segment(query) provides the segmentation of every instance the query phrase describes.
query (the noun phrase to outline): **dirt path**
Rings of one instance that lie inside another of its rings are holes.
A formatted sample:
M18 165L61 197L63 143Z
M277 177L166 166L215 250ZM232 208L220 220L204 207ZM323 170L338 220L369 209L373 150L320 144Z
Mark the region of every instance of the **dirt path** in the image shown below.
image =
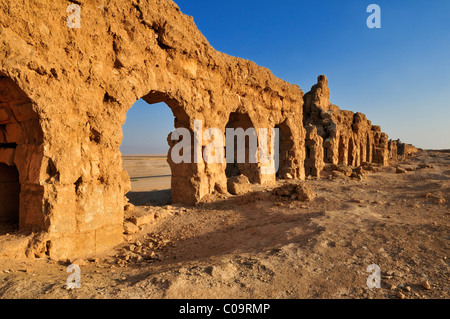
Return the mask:
M450 153L429 151L398 165L410 170L405 174L396 174L395 168L389 167L368 175L363 181L344 179L309 180L305 183L318 194L312 202L307 203L279 198L263 188L255 186L255 192L244 196L225 198L216 202L205 203L194 208L172 207L137 207L133 214L156 210L159 217L156 222L144 225L138 233L127 236L127 242L113 251L90 260L76 261L81 267L81 289L66 290L67 264L48 260L14 260L0 259L0 297L5 298L449 298L450 182ZM369 273L365 271L370 264L377 264L382 272L381 289L369 289L366 283ZM421 164L428 164L434 167L412 170Z

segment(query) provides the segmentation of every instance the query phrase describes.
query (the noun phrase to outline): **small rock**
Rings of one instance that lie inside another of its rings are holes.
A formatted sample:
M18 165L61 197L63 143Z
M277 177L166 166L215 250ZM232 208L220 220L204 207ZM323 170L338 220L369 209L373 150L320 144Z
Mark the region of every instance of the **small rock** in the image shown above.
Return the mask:
M303 201L310 201L314 199L315 195L315 194L306 184L302 184L298 186L297 185L296 191L298 195L298 200Z
M397 288L397 286L393 284L389 284L388 288L391 290L396 290Z
M433 204L437 204L440 205L446 203L446 200L443 198L436 198L433 202L435 203Z
M387 276L393 276L394 275L394 271L392 270L390 270L385 273Z
M337 171L333 171L332 175L333 177L334 178L342 180L346 180L347 178L347 177L344 173Z
M426 290L431 290L432 288L428 280L425 280L421 282L420 285Z
M71 260L71 264L74 264L79 266L83 266L87 265L87 261L84 259L78 258L76 259L72 261Z
M133 223L127 221L127 222L124 223L124 233L128 235L134 234L138 232L140 230L138 226L137 226Z
M412 290L410 286L406 286L404 289L405 291L410 292L412 291L410 290Z
M404 169L399 167L396 169L396 173L399 174L405 174L407 171Z
M251 185L248 179L245 175L242 175L238 176L232 177L228 179L227 184L228 191L230 194L237 195L241 195L245 194L249 192L251 188Z
M397 290L396 296L400 299L405 299L406 297L402 292L398 291Z
M129 203L127 203L124 208L124 211L127 212L131 212L135 210L135 206L133 204Z
M337 171L342 173L348 177L350 177L352 175L353 171L354 170L350 167L344 164L342 164L337 167Z
M227 192L227 190L224 186L224 185L217 183L215 185L215 190L220 194L226 194Z

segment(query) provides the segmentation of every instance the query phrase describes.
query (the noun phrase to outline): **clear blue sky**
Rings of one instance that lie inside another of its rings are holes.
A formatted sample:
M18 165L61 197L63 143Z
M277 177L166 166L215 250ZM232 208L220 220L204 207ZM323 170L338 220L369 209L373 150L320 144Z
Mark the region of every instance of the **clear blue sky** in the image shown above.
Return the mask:
M289 0L285 1L249 0L176 0L182 12L193 17L197 26L216 50L235 56L251 60L270 69L276 76L300 86L304 92L308 92L320 73L328 76L331 92L331 102L342 108L365 113L374 124L380 125L390 137L424 148L450 148L450 0L397 0L370 1L352 0ZM151 105L139 102L129 111L124 130L124 140L122 148L123 153L162 153L167 151L166 136L173 128L173 117L169 108L163 104ZM365 9L373 2L381 7L381 29L369 29L366 25L368 14Z

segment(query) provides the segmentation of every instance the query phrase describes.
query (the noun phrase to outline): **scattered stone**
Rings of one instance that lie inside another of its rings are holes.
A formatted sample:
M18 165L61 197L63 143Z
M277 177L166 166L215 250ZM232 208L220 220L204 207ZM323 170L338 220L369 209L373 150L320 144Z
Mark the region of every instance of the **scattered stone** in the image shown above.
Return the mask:
M396 173L399 174L405 174L407 171L404 169L399 167L396 169Z
M227 189L224 187L225 186L219 183L216 183L215 185L215 189L217 192L217 193L221 194L225 194L227 193Z
M155 213L151 212L152 213L141 214L130 217L129 220L131 222L137 226L141 226L144 225L149 224L155 221L156 218Z
M338 166L336 170L342 173L348 177L351 177L353 173L353 169L349 166L342 164Z
M426 290L431 290L432 288L428 280L425 280L421 282L420 285Z
M398 291L397 290L396 295L399 299L405 299L406 297L402 292Z
M288 197L292 200L306 201L310 201L314 199L315 194L306 184L298 182L288 182L281 186L274 189L273 194L284 197Z
M124 233L128 235L131 235L136 233L140 230L138 226L131 222L125 222L124 225Z
M387 276L394 276L394 273L396 273L392 270L390 270L385 273Z
M332 175L331 176L336 179L347 180L347 176L344 173L336 171L333 171Z
M388 287L390 290L396 290L397 288L397 286L393 284L389 284Z
M81 258L78 258L73 260L69 263L74 264L80 266L84 266L88 264L86 260Z
M405 291L410 292L412 291L410 290L412 290L410 286L406 286L404 289Z
M315 195L313 191L305 184L300 184L302 185L297 186L296 191L298 195L298 200L303 201L310 201L314 199Z
M228 192L233 195L241 195L245 194L249 192L251 188L251 185L248 179L245 175L242 175L238 176L232 177L228 179L227 184Z
M133 212L135 210L135 206L133 204L129 203L127 203L124 208L124 211L127 212Z

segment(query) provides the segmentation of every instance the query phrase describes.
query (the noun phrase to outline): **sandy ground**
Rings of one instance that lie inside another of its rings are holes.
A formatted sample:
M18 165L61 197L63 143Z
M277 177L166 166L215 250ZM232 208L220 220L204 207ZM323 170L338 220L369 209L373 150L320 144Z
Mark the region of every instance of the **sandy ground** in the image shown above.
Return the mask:
M150 214L159 218L142 226L138 233L125 236L124 244L109 252L89 259L73 261L81 266L81 288L69 290L66 286L68 262L58 262L50 260L16 260L0 259L0 298L293 298L449 298L450 182L450 153L429 151L398 165L411 170L404 174L397 174L394 167L381 168L378 172L368 174L363 181L347 179L323 179L306 181L307 185L317 193L316 199L308 203L280 198L272 194L271 189L255 185L253 193L242 196L229 196L206 202L196 207L163 206L139 206L126 217ZM148 179L137 163L128 162L128 168L136 187L145 192L153 179ZM382 271L381 288L368 289L366 282L368 277L367 266L377 264ZM434 168L414 169L422 163L430 164ZM161 175L167 174L161 166ZM151 167L158 166L154 159Z
M123 164L124 168L129 174L131 182L131 192L127 196L134 205L161 205L170 204L171 198L170 194L171 182L171 171L167 161L166 155L127 155L123 157Z

